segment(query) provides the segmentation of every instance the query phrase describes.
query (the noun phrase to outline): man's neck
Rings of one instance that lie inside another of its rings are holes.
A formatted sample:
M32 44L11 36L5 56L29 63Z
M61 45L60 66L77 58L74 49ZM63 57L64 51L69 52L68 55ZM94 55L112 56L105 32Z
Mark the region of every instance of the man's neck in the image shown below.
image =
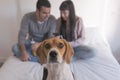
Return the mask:
M40 24L44 23L44 21L38 21L38 24Z

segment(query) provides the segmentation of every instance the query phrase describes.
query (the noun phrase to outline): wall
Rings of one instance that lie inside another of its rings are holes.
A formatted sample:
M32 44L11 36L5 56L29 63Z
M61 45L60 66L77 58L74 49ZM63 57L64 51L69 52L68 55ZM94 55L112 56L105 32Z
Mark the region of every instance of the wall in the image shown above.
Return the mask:
M16 41L16 38L14 38L18 36L14 35L17 33L17 28L16 30L17 22L17 11L16 4L15 0L1 0L0 3L0 60L2 60L6 58L6 56L10 55L11 54L10 50L11 52L10 48L11 46L14 42L12 41Z
M79 3L78 0L73 0L76 5L75 6L77 15L81 16L83 18L85 26L88 27L100 27L102 22L103 15L103 11L105 3L105 0L79 0Z
M119 34L120 30L119 32L120 27L119 29L120 24L119 21L120 18L117 16L120 16L120 11L119 13L120 5L119 7L120 1L118 0L79 0L79 3L78 0L73 0L73 2L74 2L77 15L82 17L84 22L85 27L97 27L101 29L101 33L105 34L105 35L109 41L110 44L113 52L117 55L119 55L119 46L120 48L119 39L120 39ZM9 56L12 55L11 48L11 46L17 42L17 37L19 29L21 19L24 14L31 11L35 11L35 5L37 0L0 0L0 11L1 9L0 16L0 61L5 59ZM51 13L56 16L57 19L59 16L59 6L63 0L51 0L49 1L53 4L52 5ZM108 30L109 29L111 30ZM110 34L111 33L113 34ZM117 43L114 43L115 42Z
M13 44L17 43L17 37L19 29L20 21L23 15L27 12L35 10L35 6L34 6L36 2L35 0L30 0L32 1L28 0L0 0L0 61L5 61L3 60L7 59L8 56L12 55L11 48Z
M106 2L106 5L104 11L104 15L102 28L103 32L107 38L109 43L110 43L111 48L113 53L114 53L114 55L120 63L120 34L119 36L120 32L120 0L106 0L105 4Z

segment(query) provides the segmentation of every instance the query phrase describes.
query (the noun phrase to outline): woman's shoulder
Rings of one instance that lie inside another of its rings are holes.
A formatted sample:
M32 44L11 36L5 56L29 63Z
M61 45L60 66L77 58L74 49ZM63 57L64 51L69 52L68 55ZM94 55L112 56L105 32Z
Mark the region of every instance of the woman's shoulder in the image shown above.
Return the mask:
M81 17L76 16L76 24L83 24L83 21Z
M82 18L78 16L76 16L76 21L82 21Z

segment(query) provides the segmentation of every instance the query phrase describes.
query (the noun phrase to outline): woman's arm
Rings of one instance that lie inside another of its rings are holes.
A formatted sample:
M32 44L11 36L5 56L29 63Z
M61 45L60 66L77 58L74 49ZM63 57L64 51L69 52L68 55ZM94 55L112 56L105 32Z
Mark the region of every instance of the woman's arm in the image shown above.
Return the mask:
M68 43L70 43L72 47L76 47L84 43L85 37L85 32L83 22L81 18L80 18L76 20L75 31L74 30L75 34L75 40L70 42Z

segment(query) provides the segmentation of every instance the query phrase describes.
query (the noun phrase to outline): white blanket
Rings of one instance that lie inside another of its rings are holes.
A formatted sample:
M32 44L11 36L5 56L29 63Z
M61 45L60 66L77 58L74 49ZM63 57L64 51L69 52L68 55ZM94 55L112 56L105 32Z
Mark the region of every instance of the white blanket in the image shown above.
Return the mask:
M89 29L86 30L86 45L89 45L95 47L97 49L96 56L94 58L87 60L79 60L75 62L70 65L75 77L75 80L120 80L120 67L118 63L114 57L113 56L110 49L109 45L105 39L98 33L98 30L89 28ZM12 56L7 59L7 60L0 70L0 80L42 80L43 71L42 71L43 69L41 65L37 63L33 62L23 62L16 58L17 57Z

